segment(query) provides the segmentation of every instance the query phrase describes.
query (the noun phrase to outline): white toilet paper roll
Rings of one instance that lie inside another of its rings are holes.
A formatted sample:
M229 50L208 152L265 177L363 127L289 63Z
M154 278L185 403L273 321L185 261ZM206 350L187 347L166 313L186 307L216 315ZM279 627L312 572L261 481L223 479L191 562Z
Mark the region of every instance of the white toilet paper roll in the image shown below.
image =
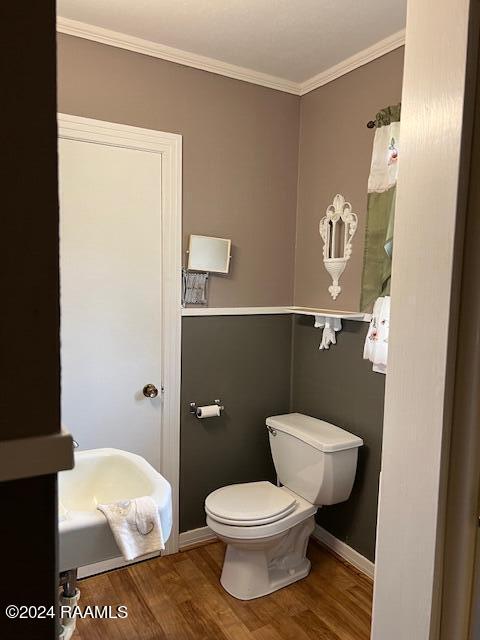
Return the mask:
M216 404L212 405L205 406L197 407L196 412L196 416L200 419L212 417L219 416L221 415L220 411L220 407Z

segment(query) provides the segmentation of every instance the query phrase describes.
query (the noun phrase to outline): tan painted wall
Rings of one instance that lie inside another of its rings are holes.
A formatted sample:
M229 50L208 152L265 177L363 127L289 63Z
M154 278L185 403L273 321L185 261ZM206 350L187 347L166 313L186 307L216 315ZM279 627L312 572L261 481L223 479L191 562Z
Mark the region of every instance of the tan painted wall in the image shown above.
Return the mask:
M229 277L211 277L210 306L271 306L292 304L293 289L299 110L299 97L70 36L59 35L58 58L59 112L182 134L184 157L184 238L193 233L232 238L234 259Z
M301 102L296 260L294 301L297 306L351 310L359 309L367 198L367 185L374 132L365 126L381 108L400 101L403 69L403 47L378 59L302 97ZM336 193L343 194L359 217L359 226L354 241L352 257L341 280L342 291L335 302L327 290L332 280L324 268L322 260L322 243L318 230L319 222Z
M284 93L66 35L59 34L58 61L59 110L66 113L183 134L184 151L184 248L189 234L194 233L232 238L233 256L230 276L212 276L209 306L273 306L292 304L306 306L357 310L359 305L367 197L367 183L374 132L365 126L380 108L400 101L403 66L403 49L396 50L300 98ZM359 217L359 228L355 237L352 257L341 280L342 292L335 302L326 290L331 281L322 264L322 243L318 231L318 223L337 191L349 199Z

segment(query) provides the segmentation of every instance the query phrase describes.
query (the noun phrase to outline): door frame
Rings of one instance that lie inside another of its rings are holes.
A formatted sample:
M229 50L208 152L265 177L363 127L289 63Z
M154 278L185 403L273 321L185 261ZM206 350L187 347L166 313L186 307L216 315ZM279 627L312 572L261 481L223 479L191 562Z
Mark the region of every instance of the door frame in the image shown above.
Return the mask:
M160 470L170 483L172 490L172 531L166 546L165 554L178 552L179 524L180 411L181 359L181 276L182 254L182 135L71 115L58 113L58 138L97 143L156 153L161 156L161 206L162 297L162 393L163 403L161 433Z
M458 327L459 280L462 259L472 112L471 52L476 45L471 37L471 23L478 3L473 0L438 0L433 1L408 2L405 59L402 99L401 167L399 173L395 218L395 246L392 269L392 300L379 499L372 627L371 640L438 639L441 628L443 569L450 441L453 412L453 393ZM457 631L447 637L464 638Z

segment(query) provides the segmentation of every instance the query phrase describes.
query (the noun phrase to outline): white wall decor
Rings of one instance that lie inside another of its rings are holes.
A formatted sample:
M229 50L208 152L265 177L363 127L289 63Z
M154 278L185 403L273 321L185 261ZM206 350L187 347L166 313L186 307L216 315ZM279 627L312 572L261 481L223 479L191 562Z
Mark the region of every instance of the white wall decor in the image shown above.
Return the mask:
M357 215L352 212L352 207L340 193L334 197L332 204L326 209L326 215L320 220L319 231L324 243L323 254L324 265L332 278L332 284L327 288L335 301L341 291L339 280L345 269L352 252L352 240L357 228Z

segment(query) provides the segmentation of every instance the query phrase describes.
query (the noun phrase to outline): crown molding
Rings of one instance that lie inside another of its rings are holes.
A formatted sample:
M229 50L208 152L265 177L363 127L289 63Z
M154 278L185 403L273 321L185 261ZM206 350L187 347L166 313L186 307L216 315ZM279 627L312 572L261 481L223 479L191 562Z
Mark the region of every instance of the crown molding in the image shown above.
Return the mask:
M147 40L78 21L65 18L58 16L57 21L57 31L66 34L165 60L175 63L288 93L301 96L338 78L405 44L405 30L400 31L378 42L343 61L303 82L299 83L228 63L212 58L174 48Z
M299 84L299 95L304 95L380 57L404 45L405 43L405 30L403 29L359 52L330 68Z
M57 31L64 34L71 35L150 56L213 73L293 94L299 96L299 87L298 83L267 74L231 64L212 58L185 51L150 41L67 18L57 17Z

